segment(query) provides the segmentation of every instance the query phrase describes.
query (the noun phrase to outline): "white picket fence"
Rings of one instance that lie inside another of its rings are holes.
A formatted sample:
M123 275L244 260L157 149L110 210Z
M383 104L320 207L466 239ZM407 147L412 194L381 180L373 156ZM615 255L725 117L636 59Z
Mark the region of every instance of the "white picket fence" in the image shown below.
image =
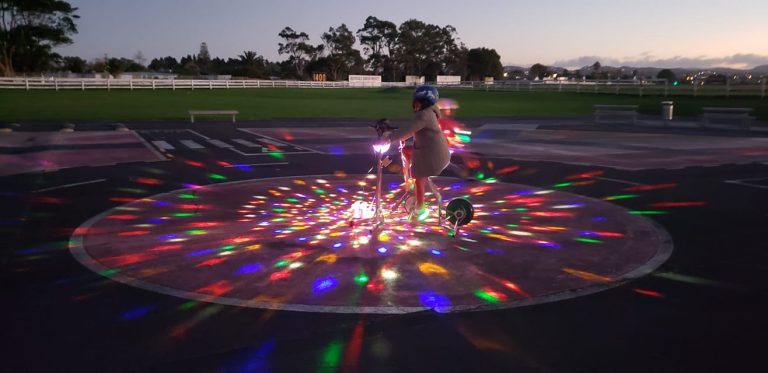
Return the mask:
M370 88L413 87L414 83L396 82L331 82L284 80L199 80L173 79L97 79L59 78L0 78L0 89L35 90L118 90L199 89L288 88ZM448 88L493 91L546 92L562 92L643 95L686 96L744 96L766 98L766 79L757 84L739 85L724 84L720 85L693 85L687 84L676 86L667 84L665 80L645 81L531 81L524 80L487 82L483 81L444 82L431 83Z

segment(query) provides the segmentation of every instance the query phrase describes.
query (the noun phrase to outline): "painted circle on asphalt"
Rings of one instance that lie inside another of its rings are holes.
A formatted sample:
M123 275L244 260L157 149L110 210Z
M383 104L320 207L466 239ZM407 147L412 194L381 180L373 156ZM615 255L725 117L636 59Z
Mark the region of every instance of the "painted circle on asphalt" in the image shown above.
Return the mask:
M95 272L129 285L182 298L246 307L314 312L359 313L407 313L430 309L440 312L458 312L523 306L575 297L610 288L653 271L669 257L673 246L667 232L651 221L610 203L569 193L506 183L488 183L441 177L434 179L445 204L457 197L471 201L475 217L452 237L450 223L439 222L434 195L422 222L412 223L402 207L393 207L404 192L398 176L385 175L382 191L383 224L375 230L369 217L377 180L368 175L337 175L289 177L232 182L174 191L135 201L97 215L77 229L70 242L70 250L79 261Z

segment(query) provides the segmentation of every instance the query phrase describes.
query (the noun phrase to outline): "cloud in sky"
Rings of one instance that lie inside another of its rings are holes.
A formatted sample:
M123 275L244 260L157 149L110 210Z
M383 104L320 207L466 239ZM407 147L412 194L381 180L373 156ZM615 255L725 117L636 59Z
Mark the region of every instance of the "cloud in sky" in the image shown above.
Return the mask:
M606 66L658 67L663 68L698 68L725 67L741 69L750 69L756 66L768 64L768 55L748 54L736 54L720 57L701 56L691 57L676 56L667 58L658 58L654 56L649 52L645 52L635 57L618 58L595 56L583 56L570 59L558 60L553 63L554 66L570 68L578 68L590 65L597 61Z

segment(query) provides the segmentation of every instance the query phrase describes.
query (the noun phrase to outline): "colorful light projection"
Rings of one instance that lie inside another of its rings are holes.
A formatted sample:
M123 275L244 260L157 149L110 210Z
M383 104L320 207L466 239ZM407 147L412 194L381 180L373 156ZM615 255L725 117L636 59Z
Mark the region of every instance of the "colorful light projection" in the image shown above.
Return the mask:
M571 281L601 283L620 274L611 269L590 267L600 256L615 257L614 247L624 247L629 238L625 221L633 215L663 213L667 211L640 209L620 212L596 201L554 191L593 184L598 171L569 176L549 190L527 189L497 183L495 177L519 170L516 165L483 174L484 181L437 180L444 198L461 197L470 199L476 208L475 220L463 229L459 237L448 238L446 229L438 225L434 201L422 224L409 224L406 213L385 213L383 229L373 232L367 219L377 183L374 176L351 177L342 171L322 178L292 178L253 181L253 185L196 187L159 198L130 199L135 202L105 217L104 226L81 231L106 240L110 236L137 239L96 260L113 267L107 275L131 274L141 266L148 280L173 287L173 273L190 269L216 274L190 289L210 297L206 301L221 296L251 299L242 289L258 289L260 299L271 302L329 304L350 307L373 307L383 304L398 306L421 306L443 311L476 302L493 305L537 296L527 279L516 278L525 269L514 266L526 252L537 256L556 255L576 259L556 268L538 268L543 276L557 277L569 273ZM382 205L388 210L404 190L399 176L386 176ZM666 202L646 205L653 208L703 206L703 201ZM602 198L607 201L640 200L639 194L617 194ZM675 187L675 183L633 188L632 193ZM213 181L227 180L225 175L205 173ZM146 179L141 184L153 185L157 179ZM467 266L473 266L469 279L465 272Z

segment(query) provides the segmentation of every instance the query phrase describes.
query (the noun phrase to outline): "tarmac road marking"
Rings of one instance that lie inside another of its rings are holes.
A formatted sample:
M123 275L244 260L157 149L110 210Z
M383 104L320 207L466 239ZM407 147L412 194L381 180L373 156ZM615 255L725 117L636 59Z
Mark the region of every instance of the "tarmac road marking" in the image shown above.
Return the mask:
M258 166L279 165L287 165L290 163L286 162L275 162L271 163L261 163L241 164L234 164L226 166L224 167L228 168L231 168L245 166Z
M220 148L233 148L234 146L220 140L212 139L206 139L208 142Z
M245 146L248 147L254 148L257 147L261 147L261 145L253 143L253 142L247 140L241 139L231 139L231 141Z
M46 188L33 191L33 193L38 193L43 192L60 189L77 186L90 184L102 182L106 181L106 179L98 179L94 180L86 181L84 182L67 184L53 187Z
M179 140L182 144L191 149L202 149L206 147L202 145L195 142L191 140Z
M209 140L210 138L193 130L189 129L185 129L185 131L189 132L198 136L204 139Z
M156 140L151 142L159 149L164 150L171 150L176 148L167 142L160 140Z
M758 178L748 178L746 179L728 180L723 181L726 183L740 185L744 186L757 188L762 189L768 189L768 186L764 185L757 184L745 182L748 181L764 180L768 179L768 177L760 177Z
M642 184L630 181L609 178L603 177L599 177L595 176L597 177L591 177L594 179L602 180L606 181L610 181L624 184L636 186L636 185L640 185Z
M257 132L251 131L247 128L237 128L237 130L245 132L259 137L258 141L263 141L266 143L270 143L267 141L271 141L279 143L279 146L291 146L311 152L319 154L326 154L326 153L313 149L309 148L296 144L282 141L266 135L261 134ZM272 145L276 145L273 142Z

